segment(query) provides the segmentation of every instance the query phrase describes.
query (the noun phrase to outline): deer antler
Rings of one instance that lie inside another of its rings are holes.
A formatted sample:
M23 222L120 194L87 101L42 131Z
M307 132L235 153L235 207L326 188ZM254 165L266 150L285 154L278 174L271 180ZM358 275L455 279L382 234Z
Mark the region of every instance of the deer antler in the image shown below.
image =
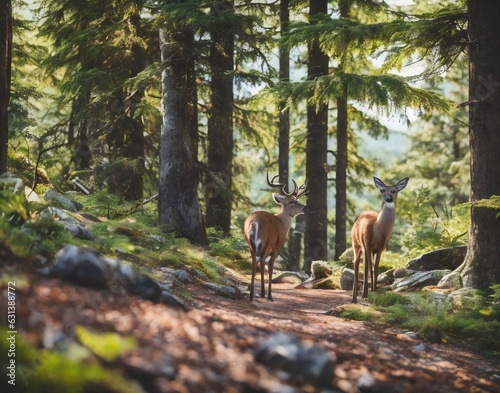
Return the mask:
M272 187L277 187L281 188L283 195L288 196L292 196L297 197L297 194L299 189L295 181L292 179L293 185L294 183L294 188L292 192L288 193L286 190L286 185L283 183L274 183L275 179L279 177L279 175L275 175L270 181L268 172L266 172L268 185Z
M307 187L308 183L307 178L304 182L304 184L299 187L299 190L303 190L297 195L296 194L296 199L304 195L308 192Z

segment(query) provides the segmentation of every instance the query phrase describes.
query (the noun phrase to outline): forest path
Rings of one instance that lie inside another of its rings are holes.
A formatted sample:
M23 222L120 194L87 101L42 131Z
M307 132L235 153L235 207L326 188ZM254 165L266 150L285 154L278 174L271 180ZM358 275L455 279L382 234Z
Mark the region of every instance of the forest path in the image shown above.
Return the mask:
M176 288L192 307L187 312L161 304L156 304L133 297L119 291L99 291L66 283L58 279L42 277L26 267L19 271L20 264L0 264L0 275L17 275L16 308L16 328L36 347L50 347L50 337L61 337L61 332L69 340L78 342L76 325L97 333L116 332L123 336L135 336L138 346L112 361L98 360L103 367L120 371L126 378L140 382L142 391L150 393L249 392L331 392L414 393L499 392L500 386L494 374L500 372L500 366L493 360L485 359L465 349L449 344L434 344L407 337L404 332L393 328L371 327L364 323L326 315L326 310L350 304L351 295L348 291L295 289L289 284L273 284L274 302L258 297L249 303L248 295L234 300L223 297L208 290L205 284L197 280ZM299 378L274 371L255 361L254 354L259 344L278 331L300 337L304 342L322 347L335 359L332 386L326 389ZM6 282L0 279L0 294L6 294Z
M197 293L198 298L204 302L206 311L218 316L228 323L236 325L243 325L270 332L280 331L295 335L308 342L322 347L329 351L332 358L337 358L335 369L335 386L342 391L351 392L483 392L500 392L500 380L493 378L493 373L500 371L498 365L462 348L449 344L436 344L408 337L403 331L390 327L371 327L365 323L327 315L326 311L351 305L352 293L347 291L334 290L295 289L292 284L273 284L273 301L256 296L251 304L246 298L238 301L220 299L216 303L210 295ZM366 306L367 302L361 301L360 307ZM256 293L260 291L256 282Z

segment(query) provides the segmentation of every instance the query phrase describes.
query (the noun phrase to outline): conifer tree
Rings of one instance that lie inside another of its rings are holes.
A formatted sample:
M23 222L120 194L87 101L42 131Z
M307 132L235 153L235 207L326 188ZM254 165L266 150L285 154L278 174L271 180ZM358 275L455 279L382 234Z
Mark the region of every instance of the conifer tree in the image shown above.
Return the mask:
M195 243L206 246L207 240L198 198L198 175L195 168L197 157L197 110L194 61L191 53L195 34L186 27L181 28L169 24L169 31L160 29L161 55L162 61L166 63L162 78L162 100L163 122L160 144L159 214L159 223L166 231L177 233Z
M319 100L315 102L309 101L307 107L306 175L309 180L309 191L307 198L308 212L306 216L306 230L304 240L304 271L310 275L311 270L311 261L316 260L327 260L327 174L325 169L327 150L328 122L328 100ZM328 75L328 65L329 59L322 49L317 39L313 39L309 42L308 53L308 81L317 80ZM317 19L326 15L328 4L327 0L311 0L309 4L309 20L311 24L317 23Z
M281 83L265 91L263 95L275 97L277 103L285 98L292 105L303 100L319 109L323 103L333 100L337 101L338 149L336 153L341 159L337 175L340 181L338 187L345 188L343 177L346 170L346 140L355 141L352 136L345 137L346 122L348 129L350 123L355 120L358 126L368 125L367 131L372 135L378 135L386 130L379 122L353 106L352 102L361 103L370 108L376 107L382 114L397 110L405 111L407 107L414 107L428 110L432 108L445 109L450 104L438 94L411 86L406 79L389 73L384 69L377 69L369 62L369 56L384 46L391 47L391 36L381 34L383 22L369 23L376 18L370 13L382 18L389 18L390 14L378 3L368 0L362 0L354 2L339 2L341 12L351 17L333 18L321 18L314 24L299 22L292 23L283 41L283 46L292 47L317 41L322 50L336 58L338 66L332 67L330 73L300 82ZM341 198L346 192L337 188L339 216L337 219L339 243L338 254L345 246L345 219L342 212L346 202ZM326 159L323 159L323 168L326 168ZM357 150L353 146L351 155ZM352 12L348 14L349 4Z
M214 22L210 29L210 52L209 56L210 68L210 107L208 112L207 135L207 167L211 174L211 178L217 181L208 181L205 187L206 203L206 226L216 228L222 231L225 235L229 235L231 223L232 188L233 134L233 113L234 101L233 84L234 60L233 56L234 48L234 2L218 0L213 3L210 11L214 18Z
M61 124L66 124L68 144L75 145L74 164L79 169L87 168L101 161L108 162L104 167L103 173L110 191L119 193L129 200L141 198L143 193L143 177L145 152L144 127L137 109L140 107L143 93L141 89L128 89L125 85L128 80L137 76L146 66L146 43L140 17L143 0L121 0L109 3L95 1L90 3L64 0L42 0L43 23L40 30L42 35L52 40L52 50L44 65L49 70L55 84L61 91L58 106L61 114L67 111L67 120L61 119ZM56 80L55 68L63 71L63 78Z
M469 90L469 117L471 160L471 199L472 203L500 195L500 147L500 70L498 66L500 59L500 32L498 18L500 11L500 2L492 0L481 1L477 0L467 0L468 20L470 73ZM497 209L482 207L473 205L471 212L471 221L469 233L469 242L463 275L465 285L488 291L492 284L500 284L500 220Z
M0 2L0 91L0 174L6 172L7 168L8 136L8 107L10 100L11 71L12 53L12 5L10 0Z

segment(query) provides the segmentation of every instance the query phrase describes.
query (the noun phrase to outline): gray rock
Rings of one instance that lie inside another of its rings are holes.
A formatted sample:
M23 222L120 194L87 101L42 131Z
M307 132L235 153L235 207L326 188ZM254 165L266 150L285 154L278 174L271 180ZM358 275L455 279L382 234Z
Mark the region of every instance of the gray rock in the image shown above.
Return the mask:
M450 270L435 270L429 271L417 272L402 280L394 283L392 287L396 292L400 291L417 289L422 288L426 286L433 285L437 285L442 278L446 275L450 273Z
M182 270L178 269L180 270L175 270L173 274L178 280L184 284L187 284L191 282L191 275L187 272L184 270Z
M395 269L393 268L382 273L378 275L377 282L378 284L389 285L393 283L395 278L394 275Z
M412 270L420 271L441 270L445 269L454 270L460 266L463 262L466 254L467 246L457 246L438 250L423 254L416 258L409 261L407 264L406 268Z
M236 299L240 297L242 295L240 291L236 288L230 286L214 284L214 283L207 282L205 285L208 289L213 291L217 293L218 294L231 299Z
M150 300L157 303L160 299L162 291L158 283L150 277L146 275L137 275L126 281L129 281L125 284L125 288L128 293L134 296L141 298L145 300Z
M5 173L0 175L0 189L5 190L7 190L13 193L20 193L24 191L24 184L22 180L18 177L10 173Z
M349 248L340 255L339 260L346 263L350 263L352 264L354 260L354 252L352 248Z
M82 286L99 289L106 289L112 291L116 288L123 290L130 294L139 298L169 305L178 308L187 309L183 302L178 298L167 290L161 287L156 280L146 275L138 275L127 265L114 259L105 257L95 250L88 247L79 247L72 245L67 245L55 255L54 265L40 270L40 273L50 276L56 277Z
M340 280L341 289L346 290L351 290L353 289L354 279L354 270L346 268L345 267L342 271L341 275Z
M44 200L49 203L53 204L55 206L72 212L76 212L81 209L81 205L73 201L61 194L49 188L43 196Z
M182 309L183 310L187 312L188 308L182 300L167 290L163 290L161 294L160 301L160 303L167 305L171 307Z
M75 237L87 240L93 240L95 237L88 229L83 226L79 224L64 223L63 226L64 224L65 229L69 232Z
M442 278L437 285L440 288L444 288L449 289L451 288L458 289L462 288L462 280L461 275L459 272L453 271Z
M303 342L297 337L285 333L277 332L270 336L259 345L255 351L254 356L256 361L269 367L276 372L284 372L288 378L323 386L331 386L333 375L333 369L336 358L332 359L329 353L324 349L315 345L310 345Z
M41 199L40 198L35 191L30 188L26 186L25 187L25 193L27 201L30 202L41 203Z
M311 280L316 280L329 277L333 274L333 268L328 262L319 260L317 261L312 261L311 266Z
M55 255L55 262L51 267L44 269L41 272L48 275L58 277L64 280L72 282L79 285L99 289L107 289L109 280L111 276L105 259L96 251L89 248L80 248L73 245L67 245Z
M310 277L306 274L301 272L289 271L285 271L280 274L276 277L272 279L272 283L286 283L299 284L303 282L309 278Z

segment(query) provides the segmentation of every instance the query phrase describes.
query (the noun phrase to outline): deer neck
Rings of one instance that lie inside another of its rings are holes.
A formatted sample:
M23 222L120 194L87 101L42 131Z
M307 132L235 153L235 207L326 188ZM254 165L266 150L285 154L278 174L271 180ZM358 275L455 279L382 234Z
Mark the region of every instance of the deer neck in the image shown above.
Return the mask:
M393 202L389 203L385 201L383 207L377 218L376 225L380 232L384 233L390 237L395 223L396 212L395 209L395 203Z
M275 214L275 215L278 219L283 225L286 229L287 233L291 226L293 217L288 214L288 213L284 207L282 205L282 207L279 213Z

